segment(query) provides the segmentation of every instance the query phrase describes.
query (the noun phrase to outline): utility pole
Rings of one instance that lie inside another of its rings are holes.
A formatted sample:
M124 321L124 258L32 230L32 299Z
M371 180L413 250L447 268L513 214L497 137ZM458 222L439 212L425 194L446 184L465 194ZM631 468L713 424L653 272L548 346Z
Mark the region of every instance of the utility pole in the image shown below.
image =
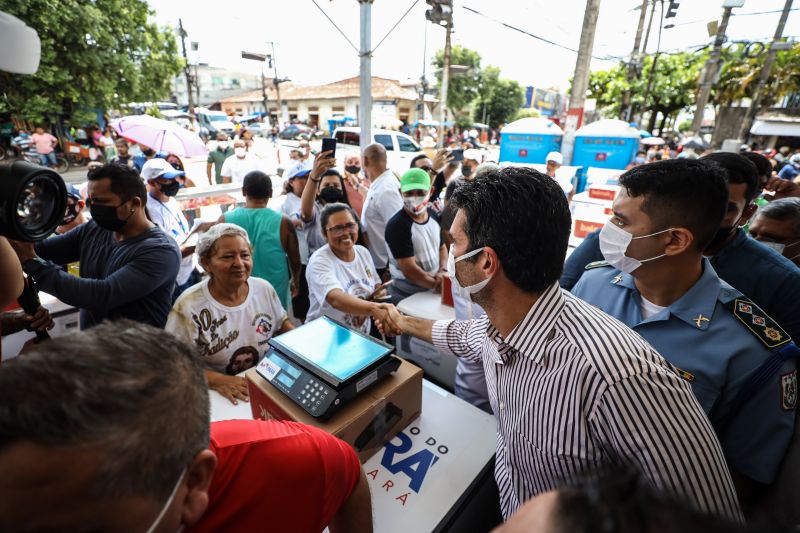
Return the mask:
M359 52L360 62L360 93L358 119L360 128L360 147L363 153L364 148L372 142L371 129L371 116L372 106L371 83L371 8L374 0L358 0L360 7L360 48Z
M793 0L786 0L783 10L766 58L761 70L759 80L752 98L750 106L742 123L738 136L742 141L746 142L749 136L749 131L756 116L764 87L770 74L777 49L786 49L780 42Z
M566 129L562 144L562 154L564 158L564 164L570 164L573 152L576 130L581 126L583 115L583 109L585 101L585 94L588 87L589 71L595 33L601 0L587 0L583 22L582 30L568 107L566 122Z
M273 84L276 90L278 125L279 129L283 127L283 103L280 94L280 83L286 80L280 80L278 77L277 68L277 64L274 45L276 43L271 41L269 43L271 46L272 54L269 59L271 65L273 69ZM267 115L269 112L267 108Z
M264 113L262 117L262 122L266 117L268 125L270 123L269 116L268 100L268 96L266 86L265 69L265 65L263 61L261 64L261 77L262 97L263 101Z
M719 71L721 50L722 45L725 40L725 34L732 10L732 6L725 6L723 10L723 15L716 34L711 54L708 59L701 74L701 81L696 103L695 111L690 130L695 135L699 135L705 109L709 99L711 89L716 80Z
M451 44L452 22L452 16L447 21L445 28L446 34L443 62L443 67L441 87L439 117L439 135L437 141L437 147L442 149L445 145L445 124L447 117L447 102L451 57Z
M650 71L642 102L642 117L647 108L647 104L654 81L658 61L660 54L661 33L663 28L664 14L664 0L659 0L661 5L657 45ZM657 110L651 110L649 130L652 130L655 124ZM655 2L652 9L655 10ZM662 131L659 131L659 135L661 135Z
M630 61L628 65L627 79L628 83L632 83L640 73L641 65L641 59L640 48L645 19L649 0L642 0L638 25ZM620 119L630 122L632 115L631 90L627 89L623 96L623 103L620 109Z
M182 25L182 19L179 18L179 29L181 38L183 57L185 62L184 69L185 76L186 78L187 88L188 110L193 127L196 125L196 121L193 98L192 87L192 78L187 53L185 40L186 34Z

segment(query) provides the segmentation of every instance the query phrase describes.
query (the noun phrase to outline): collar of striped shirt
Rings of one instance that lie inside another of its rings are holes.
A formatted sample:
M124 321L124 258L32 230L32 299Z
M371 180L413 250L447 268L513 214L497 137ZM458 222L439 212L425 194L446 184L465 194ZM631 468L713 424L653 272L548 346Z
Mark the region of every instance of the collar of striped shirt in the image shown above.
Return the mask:
M502 364L503 360L514 352L530 358L535 364L543 365L546 352L543 347L555 334L555 324L565 305L565 297L557 281L547 288L539 297L522 320L516 325L505 340L495 326L490 323L487 329L487 336L497 344L497 351L499 358L493 362Z

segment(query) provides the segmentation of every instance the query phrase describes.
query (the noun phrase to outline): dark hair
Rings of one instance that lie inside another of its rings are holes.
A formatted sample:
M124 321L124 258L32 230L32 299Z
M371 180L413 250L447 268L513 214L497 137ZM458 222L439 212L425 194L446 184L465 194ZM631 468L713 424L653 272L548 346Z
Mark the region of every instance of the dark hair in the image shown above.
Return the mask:
M130 144L126 138L122 137L117 137L114 142L116 146L116 144L120 144L125 143L123 144L128 145Z
M624 173L619 179L619 183L631 197L645 196L640 209L652 219L654 232L674 227L683 227L689 229L695 238L695 250L703 250L710 242L719 228L727 209L728 192L724 171L720 166L709 160L674 159L655 162L635 167Z
M800 198L792 197L772 201L759 208L755 215L762 216L775 220L783 221L788 220L793 221L793 230L796 235L800 236Z
M340 183L343 196L343 202L350 206L349 199L346 188L344 179L340 173L336 169L332 168L323 173L323 174L318 185L318 193L321 188L321 179L327 176L335 176L339 178Z
M716 152L702 156L702 160L713 161L723 168L727 175L727 180L729 184L746 184L746 200L748 204L758 195L759 175L759 170L751 160L740 154L727 152Z
M271 179L267 174L261 171L255 170L246 174L243 180L242 187L242 193L247 196L257 199L267 199L271 197L273 192Z
M739 533L771 530L742 526L722 517L701 512L694 507L696 503L683 501L673 496L655 489L634 471L622 470L616 472L604 474L598 478L584 481L575 486L559 488L553 512L554 530L560 533Z
M752 162L756 166L759 178L759 186L763 187L764 183L772 176L772 165L767 157L760 153L752 151L742 153L741 155Z
M421 154L416 156L410 161L410 165L409 168L411 169L416 168L416 162L422 159L430 159L427 155L423 154Z
M104 179L110 179L111 182L110 187L111 192L119 196L122 201L127 201L135 197L139 197L144 207L147 203L147 193L145 185L139 174L135 169L122 165L112 163L108 163L88 173L87 177L89 181L98 181Z
M514 285L529 293L539 293L557 281L562 273L571 225L571 219L566 197L556 181L542 173L532 169L511 166L476 176L475 180L464 183L455 189L450 201L456 208L464 211L466 218L464 230L468 237L471 250L487 246L492 247L498 255L505 274Z
M197 453L209 445L210 434L208 389L202 363L189 346L163 330L129 320L109 322L38 345L29 353L5 363L0 374L0 449L18 442L30 442L45 447L70 447L97 446L102 450L101 463L92 485L94 497L144 495L162 500L167 498L182 471Z
M358 231L360 234L360 220L354 209L348 204L339 202L325 205L322 210L320 216L320 226L323 236L325 235L325 229L331 216L339 212L345 211L349 212L356 223L359 226Z

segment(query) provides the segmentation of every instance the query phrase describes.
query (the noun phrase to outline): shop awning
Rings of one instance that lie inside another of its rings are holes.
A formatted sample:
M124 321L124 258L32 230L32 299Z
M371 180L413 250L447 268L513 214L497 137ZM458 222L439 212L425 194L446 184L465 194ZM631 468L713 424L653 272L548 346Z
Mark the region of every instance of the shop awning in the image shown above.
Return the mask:
M769 136L800 137L800 117L759 117L754 122L750 131L751 135Z

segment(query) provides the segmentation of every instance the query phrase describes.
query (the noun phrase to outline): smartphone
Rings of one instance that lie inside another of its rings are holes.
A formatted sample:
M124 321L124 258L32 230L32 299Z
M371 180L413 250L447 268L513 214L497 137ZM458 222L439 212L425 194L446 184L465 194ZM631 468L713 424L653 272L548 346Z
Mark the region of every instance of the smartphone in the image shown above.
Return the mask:
M336 143L336 138L322 138L322 145L321 152L331 151L330 157L335 157Z
M454 149L450 152L453 157L452 162L458 162L463 161L464 157L464 153L463 149Z

